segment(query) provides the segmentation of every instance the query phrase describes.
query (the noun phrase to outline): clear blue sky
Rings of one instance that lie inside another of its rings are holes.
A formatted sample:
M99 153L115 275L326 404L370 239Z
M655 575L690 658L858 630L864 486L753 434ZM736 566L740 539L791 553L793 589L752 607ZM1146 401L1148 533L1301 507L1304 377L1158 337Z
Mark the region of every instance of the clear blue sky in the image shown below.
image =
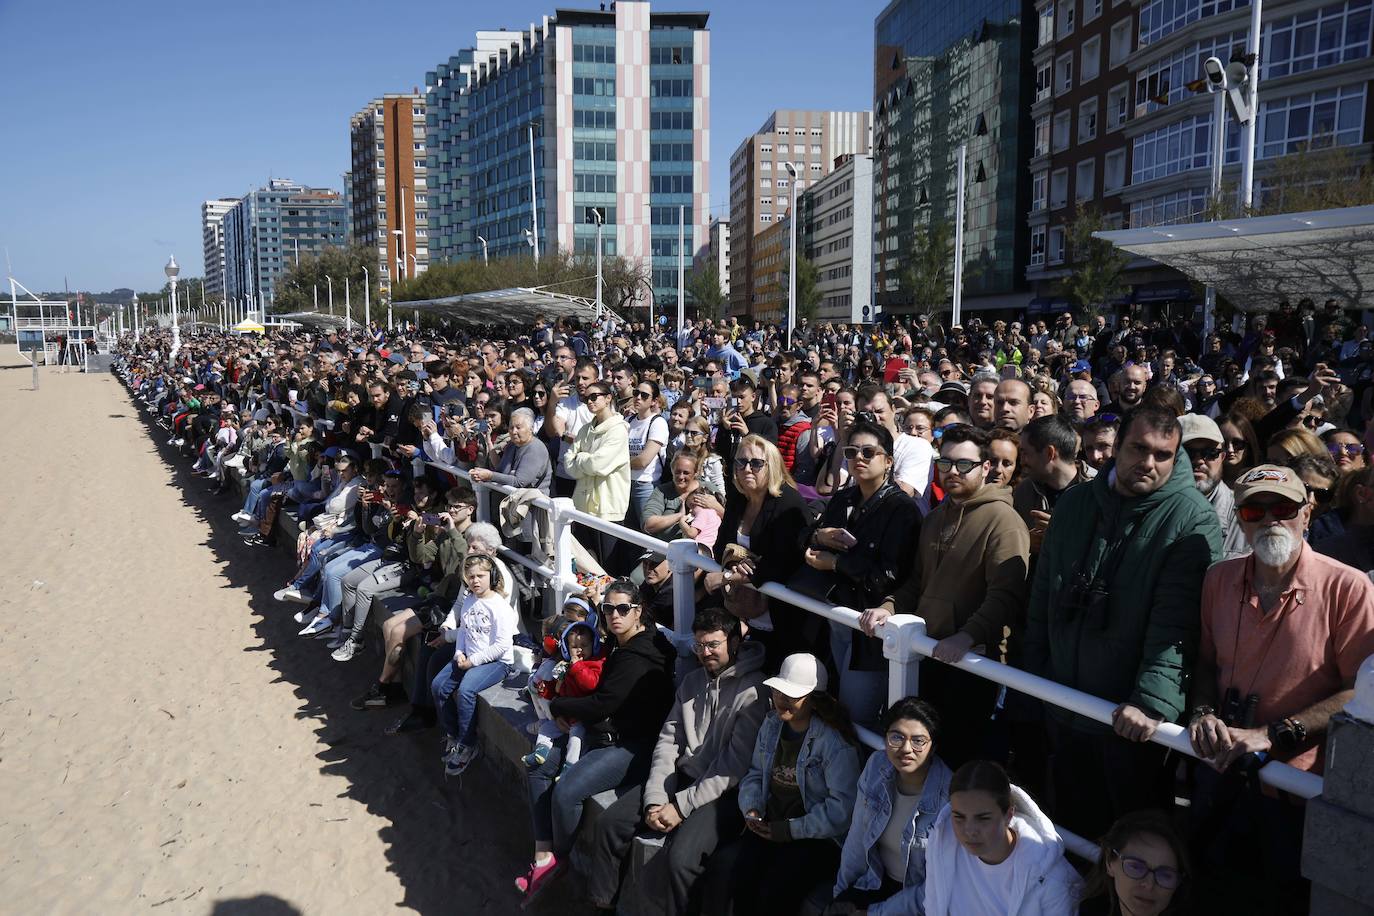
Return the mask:
M471 42L476 29L521 28L559 6L595 8L596 2L516 0L410 4L405 9L425 20L411 32L385 28L402 8L353 0L237 0L231 3L85 0L0 0L0 34L6 37L0 96L4 141L0 148L0 257L7 247L15 276L33 290L75 289L160 288L167 254L174 252L187 277L203 272L199 206L204 199L240 195L276 176L337 189L348 164L348 118L376 95L424 86L424 72ZM712 209L725 213L730 153L775 108L863 110L871 105L872 28L882 0L844 4L826 0L661 0L655 10L710 10L712 38Z

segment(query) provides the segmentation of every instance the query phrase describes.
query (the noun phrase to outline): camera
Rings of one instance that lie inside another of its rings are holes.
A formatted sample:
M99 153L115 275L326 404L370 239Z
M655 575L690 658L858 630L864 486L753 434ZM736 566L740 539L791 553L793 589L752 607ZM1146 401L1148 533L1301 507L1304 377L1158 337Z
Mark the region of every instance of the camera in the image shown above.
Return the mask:
M1060 591L1059 604L1062 610L1104 617L1110 594L1100 581L1090 578L1081 571L1076 573L1070 583Z

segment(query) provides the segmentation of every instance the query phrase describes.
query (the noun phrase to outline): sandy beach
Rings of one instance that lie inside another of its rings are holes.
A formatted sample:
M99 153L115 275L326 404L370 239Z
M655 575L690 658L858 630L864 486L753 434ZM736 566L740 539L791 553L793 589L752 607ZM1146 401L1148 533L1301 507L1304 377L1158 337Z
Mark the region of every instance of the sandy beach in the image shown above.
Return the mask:
M39 391L30 390L30 370L8 346L0 359L0 479L5 487L5 524L0 535L0 758L0 902L5 913L374 913L399 910L426 913L502 913L519 911L511 879L528 853L529 830L516 786L499 783L480 761L462 780L444 783L435 734L390 739L381 732L394 711L358 713L347 706L377 672L373 650L347 665L331 661L322 641L297 639L289 608L270 597L292 571L283 551L244 546L230 520L234 499L211 494L150 432L120 383L110 374L65 374L44 368ZM531 911L571 912L566 894Z

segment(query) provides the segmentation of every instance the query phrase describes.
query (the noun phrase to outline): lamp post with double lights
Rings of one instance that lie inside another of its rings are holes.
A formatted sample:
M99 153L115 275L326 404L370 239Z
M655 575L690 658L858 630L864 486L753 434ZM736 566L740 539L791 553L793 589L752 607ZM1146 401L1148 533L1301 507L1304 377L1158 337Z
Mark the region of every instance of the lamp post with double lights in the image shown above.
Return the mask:
M482 246L482 249L484 268L489 266L488 253L488 241L482 236L478 235L476 238Z
M172 348L169 356L175 357L180 348L180 335L176 294L177 279L180 268L176 263L174 256L169 256L169 260L164 269L164 273L168 278L170 283L172 307Z

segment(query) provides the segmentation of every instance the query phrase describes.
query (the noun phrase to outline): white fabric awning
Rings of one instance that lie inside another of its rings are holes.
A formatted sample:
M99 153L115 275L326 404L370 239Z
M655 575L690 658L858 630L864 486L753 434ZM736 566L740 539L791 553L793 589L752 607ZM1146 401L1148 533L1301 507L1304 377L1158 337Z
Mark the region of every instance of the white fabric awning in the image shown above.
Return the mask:
M324 313L309 311L269 316L273 322L291 322L313 328L332 329L343 329L346 323L346 317Z
M1319 305L1326 299L1337 299L1346 308L1374 306L1374 205L1348 208L1210 222L1097 232L1093 234L1134 255L1151 259L1180 271L1198 283L1212 286L1230 302L1247 311L1274 310L1282 299L1295 303L1307 297Z
M394 310L416 309L441 315L456 323L471 325L495 325L508 324L532 326L535 318L541 316L549 319L564 318L575 318L589 324L598 318L595 302L588 299L547 292L536 288L508 288L435 299L392 303Z

